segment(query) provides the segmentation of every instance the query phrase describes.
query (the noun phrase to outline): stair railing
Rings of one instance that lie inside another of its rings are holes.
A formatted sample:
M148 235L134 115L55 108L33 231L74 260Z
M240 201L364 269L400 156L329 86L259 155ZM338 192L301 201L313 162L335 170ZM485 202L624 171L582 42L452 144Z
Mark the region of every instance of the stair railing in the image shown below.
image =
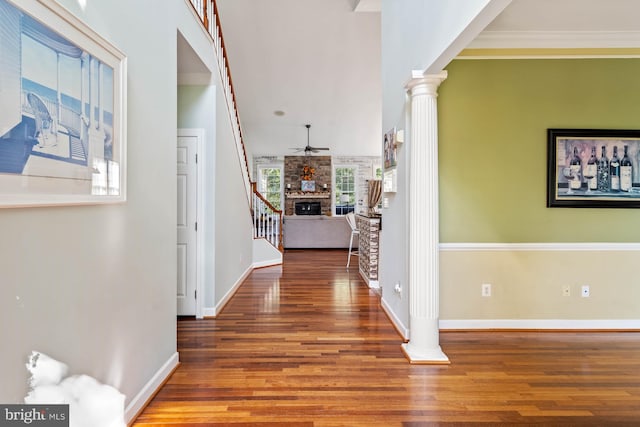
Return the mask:
M276 209L257 189L255 181L252 185L253 194L252 207L254 238L264 238L282 253L284 249L282 240L283 222L282 210Z
M217 6L215 0L188 0L204 27L212 38L216 55L217 63L222 83L222 90L224 94L228 112L232 127L232 131L238 153L238 157L243 171L243 179L248 203L251 205L252 199L251 176L237 108L236 96L234 90L225 46L219 18Z
M282 232L283 220L282 211L275 208L257 190L256 184L252 181L237 106L236 98L219 17L217 5L215 0L188 0L213 41L219 71L228 112L232 126L232 130L243 172L243 179L248 201L252 212L254 233L254 238L264 238L279 250L283 252Z

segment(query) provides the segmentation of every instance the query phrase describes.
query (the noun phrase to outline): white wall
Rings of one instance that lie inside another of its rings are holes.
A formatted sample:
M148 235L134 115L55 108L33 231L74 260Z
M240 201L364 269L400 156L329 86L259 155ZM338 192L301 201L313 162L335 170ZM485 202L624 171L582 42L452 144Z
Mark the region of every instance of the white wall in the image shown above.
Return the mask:
M162 7L152 0L112 0L108 2L89 1L83 9L77 0L58 0L61 4L124 52L128 58L127 151L128 201L118 205L12 209L0 210L1 252L0 329L1 403L20 403L26 394L28 375L25 365L29 353L36 349L68 364L72 374L83 373L114 386L126 395L128 405L161 368L176 355L176 180L177 86L176 38L179 29L208 67L215 71L213 85L219 81L210 40L195 20L189 5L182 1L163 2ZM215 93L209 88L202 91L204 105L216 101L209 109L183 110L183 114L212 114L203 127L201 115L193 121L215 136L216 149L208 153L216 194L215 203L220 209L214 215L217 221L212 231L218 236L218 256L215 260L217 290L209 296L212 303L238 280L250 264L252 253L249 212L227 114L219 90Z
M199 153L199 160L204 168L204 174L202 183L205 196L203 202L203 209L205 218L199 218L199 231L203 231L204 245L201 260L204 264L204 273L203 282L204 296L203 307L210 307L214 306L215 284L215 216L216 150L216 125L215 120L216 94L215 86L178 86L178 128L201 128L205 130L204 153Z
M202 63L211 73L203 73L199 66L180 64L185 71L177 76L181 84L178 88L178 126L183 127L205 128L205 183L205 241L203 259L205 265L204 284L204 302L205 314L217 313L216 308L251 267L253 256L253 241L250 211L243 184L244 174L233 137L231 119L227 109L221 76L209 39L199 26L180 26L180 37L184 38L194 53Z
M411 76L412 69L435 73L440 71L489 23L509 4L512 0L455 0L449 1L427 0L382 0L382 41L383 133L394 127L405 130L405 142L397 152L398 164L397 168L398 184L397 193L384 193L383 198L388 198L388 208L383 210L383 228L381 232L380 277L383 303L401 329L408 328L408 302L409 298L408 269L408 225L407 214L409 206L408 193L408 179L411 144L410 125L407 119L410 112L405 86ZM398 281L405 291L400 296L392 290Z
M221 86L216 85L216 155L215 216L216 254L215 267L216 285L214 303L216 307L251 267L253 256L253 232L250 213L250 209L242 177L243 171L233 139L232 127Z
M252 232L249 207L245 193L242 178L242 170L232 136L231 125L220 83L217 67L210 77L215 86L191 86L181 85L178 89L178 127L193 127L205 129L205 150L206 174L204 181L206 195L205 204L205 248L203 258L205 263L204 286L205 291L204 304L207 313L215 312L215 308L251 266L253 257Z
M382 0L382 70L383 92L383 132L398 124L402 119L403 93L402 89L409 79L412 70L425 70L431 73L438 73L470 42L512 1L510 0L405 0L401 1L391 0Z
M176 299L175 295L176 261L176 211L175 146L176 124L176 12L187 7L181 2L168 2L160 8L152 0L114 0L107 2L89 1L84 11L75 0L59 1L124 52L128 58L128 166L128 202L119 205L13 209L0 211L2 285L0 291L2 320L0 361L2 384L0 402L21 402L27 391L26 357L31 350L37 349L68 364L73 373L85 373L116 387L127 396L128 404L158 369L174 355L176 350Z

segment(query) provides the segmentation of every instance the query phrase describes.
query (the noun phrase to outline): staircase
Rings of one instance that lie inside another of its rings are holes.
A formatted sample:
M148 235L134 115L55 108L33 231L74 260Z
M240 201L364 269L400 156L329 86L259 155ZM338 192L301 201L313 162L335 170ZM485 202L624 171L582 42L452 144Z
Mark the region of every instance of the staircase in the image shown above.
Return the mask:
M252 201L254 225L254 238L263 238L280 251L283 252L282 237L282 211L277 209L267 200L263 196L256 188L256 183L252 183L253 191L253 201Z
M217 60L218 69L221 78L227 109L231 119L232 129L238 155L243 171L243 180L254 229L254 265L266 265L282 263L282 230L283 220L282 211L274 208L257 190L256 184L252 181L236 103L236 98L234 90L217 8L215 0L188 0L205 28L212 38ZM278 250L278 255L269 252L261 242L266 242L274 249ZM272 262L277 259L280 262Z

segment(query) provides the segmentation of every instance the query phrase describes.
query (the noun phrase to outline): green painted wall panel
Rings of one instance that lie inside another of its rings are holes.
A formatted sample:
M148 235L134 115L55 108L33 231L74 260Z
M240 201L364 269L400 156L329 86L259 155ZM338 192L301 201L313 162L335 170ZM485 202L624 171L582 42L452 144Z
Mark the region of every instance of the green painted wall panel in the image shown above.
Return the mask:
M490 242L509 243L532 242L640 242L640 211L633 209L546 208L547 156L547 128L583 128L640 129L640 59L587 59L511 60L456 60L447 67L449 78L440 86L438 99L439 121L440 229L442 242Z

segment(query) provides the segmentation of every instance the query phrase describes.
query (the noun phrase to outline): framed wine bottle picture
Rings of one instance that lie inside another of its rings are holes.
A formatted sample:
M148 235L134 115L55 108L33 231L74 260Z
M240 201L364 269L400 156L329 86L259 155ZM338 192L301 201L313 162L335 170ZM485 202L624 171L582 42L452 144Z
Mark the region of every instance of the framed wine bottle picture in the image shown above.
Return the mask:
M640 130L574 129L548 129L547 134L548 145L547 158L547 207L620 208L640 208Z

